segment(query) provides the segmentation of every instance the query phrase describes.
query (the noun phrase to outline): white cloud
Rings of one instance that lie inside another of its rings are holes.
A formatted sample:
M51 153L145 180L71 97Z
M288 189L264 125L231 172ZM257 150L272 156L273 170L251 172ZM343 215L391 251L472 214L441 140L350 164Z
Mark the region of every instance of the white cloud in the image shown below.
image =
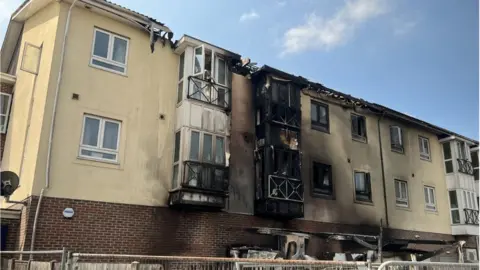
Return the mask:
M251 11L247 13L243 13L240 17L240 22L246 22L244 21L254 20L260 17L258 13L257 13L253 10L251 10Z
M285 1L278 1L277 4L279 7L283 7L288 3Z
M393 32L394 36L403 36L409 33L414 30L418 23L418 20L407 20L395 19L393 22Z
M320 17L313 13L308 16L304 24L289 29L284 33L283 48L281 55L309 50L329 50L343 44L351 38L358 27L362 24L371 19L383 14L387 11L386 0L347 0L343 6L331 17L327 18Z

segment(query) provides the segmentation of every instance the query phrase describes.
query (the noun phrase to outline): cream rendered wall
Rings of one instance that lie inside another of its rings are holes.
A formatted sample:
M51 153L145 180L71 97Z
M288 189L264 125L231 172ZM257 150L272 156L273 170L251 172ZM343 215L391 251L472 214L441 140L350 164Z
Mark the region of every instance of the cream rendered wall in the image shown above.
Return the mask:
M161 43L156 44L154 54L150 50L148 33L85 9L75 8L72 13L71 22L65 55L64 72L59 95L52 153L50 188L45 192L46 196L146 205L166 205L172 170L176 93L178 70L178 58L168 44L163 48ZM119 154L119 165L79 159L78 155L84 112L122 121ZM127 76L120 75L89 66L91 55L94 26L129 38ZM36 182L33 192L38 193L43 186L43 182ZM39 159L45 160L47 148L45 146L39 154ZM72 93L79 94L79 100L72 100ZM44 175L44 170L37 170L37 177ZM62 12L66 13L68 6L63 4ZM42 134L48 138L48 129ZM160 114L164 114L164 120L160 119ZM52 111L50 106L46 111Z
M55 58L57 54L56 39L59 24L61 19L60 12L60 4L54 2L29 18L25 23L21 40L20 54L16 72L17 78L9 123L5 150L2 163L2 169L16 172L20 177L20 186L10 198L12 200L22 200L32 194L33 180L43 183L45 178L41 176L34 178L35 172L39 167L45 165L37 163L37 155L40 144L40 138L44 128L49 123L45 122L47 94L51 86L52 76L56 69ZM26 42L36 46L42 47L42 53L39 65L38 75L26 72L21 69L24 47ZM30 110L32 115L27 140L25 140ZM32 92L35 103L31 107ZM22 172L19 170L24 159ZM21 157L25 149L25 158Z
M310 102L310 96L301 93L302 121L301 138L302 164L302 177L305 186L304 203L305 219L325 222L364 225L379 225L382 218L385 222L381 172L379 154L377 124L376 117L359 111L359 114L366 116L368 144L352 140L351 135L351 109L345 109L338 105L317 99L317 101L328 104L330 119L330 134L311 129ZM313 197L311 191L311 181L313 176L312 161L332 165L332 171L335 200ZM370 172L372 185L373 203L354 202L354 183L353 174L354 170Z
M443 159L442 147L438 140L437 136L427 131L388 119L381 119L381 126L382 141L385 171L385 177L390 227L398 229L424 231L447 234L451 234L450 221L450 213L448 195L445 178ZM396 206L394 179L406 181L408 186L409 208ZM391 125L396 125L402 128L404 147L404 154L391 151L390 134L389 130ZM430 186L435 188L435 192L437 211L434 212L425 210L424 186ZM424 137L429 139L431 160L427 161L420 158L418 136Z

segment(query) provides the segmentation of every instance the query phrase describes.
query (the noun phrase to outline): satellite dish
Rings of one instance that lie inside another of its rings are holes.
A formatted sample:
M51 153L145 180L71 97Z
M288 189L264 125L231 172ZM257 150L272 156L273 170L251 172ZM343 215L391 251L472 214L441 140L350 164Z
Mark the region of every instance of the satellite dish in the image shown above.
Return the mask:
M17 174L13 172L9 171L2 171L0 174L1 188L1 192L0 196L3 196L7 197L13 194L14 191L18 188L19 182L19 178Z

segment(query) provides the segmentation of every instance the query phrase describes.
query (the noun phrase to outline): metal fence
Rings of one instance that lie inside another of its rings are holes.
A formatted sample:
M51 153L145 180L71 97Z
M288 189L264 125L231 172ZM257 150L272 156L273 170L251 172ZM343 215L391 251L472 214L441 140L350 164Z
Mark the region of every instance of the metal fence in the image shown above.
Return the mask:
M67 249L61 250L35 251L27 252L29 251L0 251L0 269L5 270L67 270Z
M384 263L379 266L378 270L451 270L455 269L456 270L479 270L479 264L469 263L456 263L434 262L423 262L401 261L390 261Z
M292 269L309 270L344 270L357 269L366 270L370 269L366 262L349 262L306 260L254 259L236 258L200 257L160 256L125 255L103 254L92 254L74 253L72 257L72 270L176 270L259 270L288 270Z

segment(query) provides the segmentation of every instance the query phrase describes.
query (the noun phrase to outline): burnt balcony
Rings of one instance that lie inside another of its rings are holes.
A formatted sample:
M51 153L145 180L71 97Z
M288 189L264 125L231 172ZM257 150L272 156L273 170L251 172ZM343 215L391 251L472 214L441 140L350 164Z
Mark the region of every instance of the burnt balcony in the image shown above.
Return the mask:
M213 79L205 79L194 76L188 76L188 82L189 80L188 87L187 98L194 99L209 104L219 107L227 111L230 109L230 94L231 90L226 86L221 85L216 83Z
M457 159L458 163L458 167L459 167L458 171L465 174L472 175L474 174L474 170L472 164L469 160L463 159Z
M184 161L184 167L183 174L181 178L181 184L179 188L170 192L169 205L173 207L186 208L220 209L224 208L226 200L228 196L228 187L229 183L228 178L228 167L213 164L196 162L194 161Z
M479 210L465 208L464 210L465 218L465 224L474 225L478 225L479 223Z

